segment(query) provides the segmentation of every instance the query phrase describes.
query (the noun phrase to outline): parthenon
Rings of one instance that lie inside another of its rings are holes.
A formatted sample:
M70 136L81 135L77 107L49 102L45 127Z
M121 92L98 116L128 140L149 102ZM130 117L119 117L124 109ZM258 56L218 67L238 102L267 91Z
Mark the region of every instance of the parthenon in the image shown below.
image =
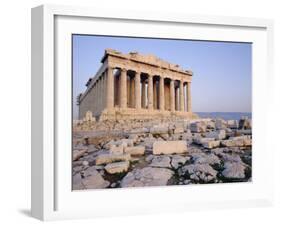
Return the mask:
M169 63L152 55L142 55L137 52L131 52L126 54L110 49L106 49L104 55L101 60L102 65L99 69L95 76L89 79L86 84L86 90L77 97L77 103L79 106L79 119L83 118L87 111L91 111L93 115L101 120L110 119L128 118L139 119L174 116L178 117L191 118L196 116L192 113L191 92L191 81L193 73L189 70L183 70L178 65Z

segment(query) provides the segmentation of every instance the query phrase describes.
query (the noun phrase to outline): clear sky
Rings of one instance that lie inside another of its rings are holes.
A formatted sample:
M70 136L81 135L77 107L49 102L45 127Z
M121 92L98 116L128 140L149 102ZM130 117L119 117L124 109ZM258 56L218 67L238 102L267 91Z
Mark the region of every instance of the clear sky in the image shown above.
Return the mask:
M78 108L75 103L77 95L86 89L85 85L89 77L93 77L101 65L100 61L106 48L111 48L125 53L136 51L142 54L153 54L162 59L171 63L178 64L181 68L193 70L193 74L191 89L192 93L192 107L194 112L251 112L251 108L252 64L252 45L247 43L218 42L183 40L151 39L138 38L116 37L81 35L73 35L73 94L74 118L77 117Z

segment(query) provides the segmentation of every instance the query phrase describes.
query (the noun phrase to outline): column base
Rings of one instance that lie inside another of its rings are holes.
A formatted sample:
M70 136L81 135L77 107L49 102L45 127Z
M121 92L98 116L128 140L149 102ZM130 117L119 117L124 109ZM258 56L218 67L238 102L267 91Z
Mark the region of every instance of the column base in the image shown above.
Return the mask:
M107 120L124 120L131 119L129 120L136 119L138 120L145 119L174 118L191 119L195 119L199 117L194 113L192 112L188 112L174 111L175 112L169 111L163 111L152 109L154 110L147 109L143 109L143 108L138 110L133 108L113 108L111 109L105 109L103 110L98 118L102 121Z

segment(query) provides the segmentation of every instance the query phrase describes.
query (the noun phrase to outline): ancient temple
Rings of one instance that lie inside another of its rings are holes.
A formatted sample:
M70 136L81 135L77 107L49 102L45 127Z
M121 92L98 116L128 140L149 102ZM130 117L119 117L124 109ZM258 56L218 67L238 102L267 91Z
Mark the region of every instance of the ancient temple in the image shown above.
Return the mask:
M136 52L131 52L126 54L110 49L106 49L104 55L101 60L102 64L95 76L89 79L86 84L87 89L77 97L77 103L79 106L79 118L83 118L87 111L91 111L94 116L102 120L109 119L131 118L138 119L144 119L158 117L168 117L173 116L178 117L191 118L195 116L192 112L191 87L192 71L182 69L177 65L167 62L152 55L142 55Z

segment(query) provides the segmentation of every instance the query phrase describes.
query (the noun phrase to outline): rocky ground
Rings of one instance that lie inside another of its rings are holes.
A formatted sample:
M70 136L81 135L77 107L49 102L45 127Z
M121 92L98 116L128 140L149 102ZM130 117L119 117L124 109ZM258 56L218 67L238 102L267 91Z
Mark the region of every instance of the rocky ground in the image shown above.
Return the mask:
M153 186L198 184L251 181L252 169L252 145L251 120L246 118L239 120L203 119L189 120L176 119L119 121L114 122L110 121L97 122L90 116L81 121L75 122L73 134L73 190Z

